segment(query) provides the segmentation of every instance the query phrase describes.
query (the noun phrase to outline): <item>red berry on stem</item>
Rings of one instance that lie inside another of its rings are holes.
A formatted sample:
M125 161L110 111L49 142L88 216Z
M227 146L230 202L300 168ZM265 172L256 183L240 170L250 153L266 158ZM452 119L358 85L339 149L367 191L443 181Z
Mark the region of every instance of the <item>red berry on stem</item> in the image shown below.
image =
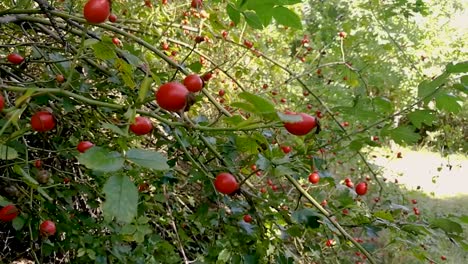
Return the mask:
M253 47L253 43L247 40L244 40L244 44L247 48L251 49Z
M110 4L109 0L89 0L85 5L83 11L84 16L87 21L87 22L96 24L105 22L108 18L110 14Z
M109 21L113 23L115 23L117 20L117 16L114 14L110 14L108 18Z
M326 246L329 247L331 247L335 245L336 243L336 241L332 239L328 239L326 242Z
M310 174L309 174L308 178L309 182L312 182L310 183L315 184L319 182L320 178L319 174L318 172L314 172Z
M202 77L201 77L204 82L208 82L212 77L213 73L212 75L212 72L208 72L204 74L203 73Z
M34 165L36 168L41 168L42 166L42 161L40 160L35 160Z
M3 95L0 94L0 112L2 112L4 108L5 102Z
M24 61L24 57L23 57L20 55L16 53L12 53L7 56L7 59L9 62L17 65L22 63Z
M252 217L248 214L246 215L245 216L244 214L243 219L246 223L250 223L252 221Z
M19 213L19 211L15 205L11 204L9 205L7 205L0 210L0 221L7 222L14 220L18 215Z
M55 126L55 120L53 116L50 112L45 111L41 111L36 113L32 116L30 121L32 129L39 132L44 132L52 130Z
M156 101L160 107L166 110L175 112L183 110L186 106L187 101L187 97L189 94L189 92L185 86L180 83L176 82L170 82L162 85L155 93Z
M218 192L225 194L231 194L235 192L238 188L239 187L237 181L234 176L229 173L223 172L225 173L222 173L218 174L214 182L215 187Z
M122 42L117 38L116 37L112 38L112 41L114 45L118 46L122 46Z
M202 90L204 84L202 79L197 74L193 74L186 76L183 82L183 83L187 89L191 92L198 92L201 90Z
M366 194L368 190L368 186L367 182L361 182L356 185L355 190L358 195L362 195L361 196Z
M63 83L65 81L65 77L61 74L56 75L56 78L55 78L58 83Z
M143 135L147 134L151 132L153 128L153 126L151 122L147 117L139 116L135 118L135 122L130 125L130 130L137 135Z
M191 7L194 8L202 8L203 6L203 1L201 0L192 0L191 3Z
M77 150L81 153L83 153L87 151L89 149L95 145L92 142L88 141L82 141L80 142L79 142L77 146Z
M56 227L54 222L50 220L46 220L40 224L40 229L39 227L40 233L41 235L46 237L49 236L53 236L56 232Z
M300 136L308 134L311 130L317 126L317 123L314 117L304 113L299 113L301 114L289 114L292 115L298 116L302 118L302 120L297 122L286 122L285 121L284 126L288 132L294 135Z
M289 146L282 146L281 148L284 153L287 154L291 152L292 148Z

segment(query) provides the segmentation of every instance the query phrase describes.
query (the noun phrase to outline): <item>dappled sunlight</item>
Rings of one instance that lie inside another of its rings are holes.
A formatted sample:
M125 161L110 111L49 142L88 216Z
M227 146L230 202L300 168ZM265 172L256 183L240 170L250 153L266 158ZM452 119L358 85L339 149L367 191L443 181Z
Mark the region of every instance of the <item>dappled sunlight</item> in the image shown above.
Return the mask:
M422 191L427 194L435 196L437 198L451 197L463 195L468 195L468 157L461 155L450 155L446 157L442 157L439 153L431 152L424 150L415 151L400 147L392 152L379 150L378 152L372 154L378 157L373 159L373 163L382 167L382 175L390 181L398 180L398 183L403 184L408 190L413 190L420 186ZM401 152L402 158L397 158L397 152Z

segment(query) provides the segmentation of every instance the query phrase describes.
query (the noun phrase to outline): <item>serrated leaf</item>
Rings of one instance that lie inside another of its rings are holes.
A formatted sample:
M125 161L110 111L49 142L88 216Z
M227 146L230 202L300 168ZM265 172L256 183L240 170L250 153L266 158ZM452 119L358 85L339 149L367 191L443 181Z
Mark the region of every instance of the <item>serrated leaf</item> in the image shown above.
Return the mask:
M420 128L423 123L429 126L431 126L437 118L434 113L433 111L427 110L415 110L407 115L407 116L410 121L416 128Z
M90 169L103 172L111 172L116 171L122 168L124 163L124 160L120 153L114 151L110 151L98 146L93 146L95 147L89 149L84 153L79 155L78 161L85 166Z
M399 144L406 143L411 144L416 143L420 139L420 135L419 134L414 132L415 128L411 126L400 126L396 128L388 131L389 136L397 143Z
M438 228L442 229L445 233L450 234L459 234L463 233L463 229L461 225L458 223L448 219L444 218L440 218L436 219L432 219L429 221L431 229L432 228Z
M110 177L105 184L103 190L104 191L106 200L103 204L103 211L106 216L110 217L114 217L118 221L126 223L130 223L137 214L138 198L138 192L137 188L131 180L127 176L119 175Z
M458 64L449 63L446 68L447 72L452 73L463 73L468 72L468 61L463 61L465 62L456 63Z
M258 145L255 139L245 136L246 137L238 136L240 137L236 137L236 142L237 150L240 152L248 154L254 154L258 153Z
M294 12L289 9L282 6L278 6L273 9L273 16L276 21L280 24L290 27L298 29L302 29L302 27L301 18Z
M457 102L462 100L461 99L455 96L450 94L442 93L443 94L438 94L435 98L436 103L436 107L440 110L443 110L452 113L457 113L461 111L462 107L462 106Z
M437 88L445 83L450 74L446 73L443 73L443 74L434 79L435 80L429 81L425 80L418 85L418 97L420 98L429 97L425 99L427 100L433 97L430 96Z
M379 109L376 111L386 112L384 113L389 113L393 112L393 105L391 101L388 98L384 97L377 97L373 99L373 101L374 105Z
M263 25L260 19L257 15L257 14L251 11L245 11L241 14L243 14L248 25L255 29L263 29Z
M16 159L18 156L18 154L16 150L11 147L4 145L0 145L0 160L9 160Z
M130 149L126 154L126 158L136 164L149 169L158 170L167 170L170 168L167 163L167 159L161 153L149 150L137 149Z
M100 41L95 43L91 46L93 50L95 55L98 59L105 60L113 59L117 57L115 52L112 46L111 46L107 43Z
M230 2L227 6L227 12L229 17L235 24L239 24L241 16L241 14Z

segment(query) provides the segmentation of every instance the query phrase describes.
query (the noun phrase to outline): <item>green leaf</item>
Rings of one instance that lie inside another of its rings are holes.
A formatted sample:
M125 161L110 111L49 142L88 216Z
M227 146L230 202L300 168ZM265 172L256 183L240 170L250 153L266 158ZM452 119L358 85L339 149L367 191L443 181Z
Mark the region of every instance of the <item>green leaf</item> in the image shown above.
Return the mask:
M302 27L301 18L294 12L289 9L282 6L278 6L273 9L273 16L276 21L280 24L290 27L298 29L302 29Z
M458 218L458 219L463 222L463 223L468 224L468 215L463 215Z
M227 12L229 17L235 24L239 24L240 22L240 18L241 18L240 14L241 14L230 2L227 6Z
M251 154L257 154L258 152L258 145L256 140L252 138L247 136L243 137L244 136L238 136L240 137L236 137L236 142L237 150L242 153Z
M390 222L394 222L394 219L391 213L387 211L378 211L373 214L374 216L375 217L390 221Z
M452 113L459 113L462 108L462 106L457 102L462 100L461 99L453 95L445 93L441 93L443 94L438 94L435 98L436 103L436 107L440 110L446 111Z
M201 70L203 66L201 63L197 61L198 62L195 62L187 66L190 69L194 72L199 73Z
M93 50L95 55L98 59L105 60L113 59L117 57L115 52L112 46L109 44L102 41L94 43L92 46L91 46Z
M377 109L376 110L380 112L388 113L392 113L393 111L393 105L391 101L388 98L384 97L377 97L373 99L373 102Z
M20 216L21 217L17 217L13 220L12 224L14 229L18 231L19 230L21 230L24 226L26 222L24 218Z
M420 83L418 87L418 97L420 98L429 97L425 99L428 100L431 98L430 94L434 93L435 90L440 86L444 84L449 76L449 74L448 73L444 73L431 81L426 80Z
M357 151L359 151L364 145L364 143L362 139L355 139L357 140L353 140L349 145L350 150Z
M275 1L279 4L277 5L290 5L297 4L302 2L302 0L277 0Z
M415 143L420 139L420 135L419 134L414 132L414 130L415 130L413 126L400 126L396 128L388 131L388 132L390 136L395 142L399 144L406 143L410 144Z
M9 160L16 159L18 156L18 154L16 150L11 147L4 145L0 145L0 160Z
M251 11L245 11L241 14L243 14L245 18L248 25L255 29L263 29L263 25L260 19L257 15L257 14Z
M434 113L433 111L427 110L415 110L407 115L407 116L410 121L416 128L420 128L423 123L429 126L431 126L437 118Z
M449 234L453 234L454 233L459 234L463 233L463 229L461 225L458 223L448 219L444 218L440 218L436 219L432 219L429 221L431 229L432 228L438 228L442 229L445 233Z
M249 0L251 1L247 1L243 8L247 10L255 10L257 14L263 12L264 10L273 8L278 1L276 0Z
M117 221L126 223L130 223L137 214L138 200L138 192L137 188L131 180L127 176L119 175L110 177L105 184L103 190L105 194L106 200L103 204L103 210L104 214L108 217L115 217Z
M424 225L414 224L406 224L401 227L401 229L404 231L415 234L425 235L430 234L430 232Z
M167 170L170 168L167 163L167 159L161 153L149 150L137 149L130 149L126 154L126 158L136 164L149 169L158 170Z
M148 94L149 89L150 90L153 80L151 76L146 76L143 80L140 86L140 88L138 92L138 102L143 103Z
M95 147L88 149L85 153L78 155L78 161L85 166L90 169L103 172L111 172L116 171L122 168L124 163L124 160L120 153L114 151L110 151L98 146L93 146Z
M101 126L102 128L111 130L113 132L123 136L125 136L129 133L127 133L117 126L113 124L107 123L102 123Z
M450 73L463 73L468 72L468 61L463 61L465 62L456 63L458 64L449 63L446 68L446 71Z
M267 26L271 23L273 16L273 8L266 8L261 11L257 11L256 13L258 16L260 20L263 25L263 26Z
M218 257L218 261L220 261L222 263L228 263L231 257L231 252L226 248L224 249L219 253Z
M307 227L314 228L318 228L320 225L320 221L319 223L320 217L313 210L308 208L304 208L304 209L299 210L292 213L292 216L291 216L294 221Z
M255 113L262 114L270 114L275 113L275 108L273 104L268 100L260 96L246 92L243 92L238 95L240 97L239 98L243 99L253 106Z

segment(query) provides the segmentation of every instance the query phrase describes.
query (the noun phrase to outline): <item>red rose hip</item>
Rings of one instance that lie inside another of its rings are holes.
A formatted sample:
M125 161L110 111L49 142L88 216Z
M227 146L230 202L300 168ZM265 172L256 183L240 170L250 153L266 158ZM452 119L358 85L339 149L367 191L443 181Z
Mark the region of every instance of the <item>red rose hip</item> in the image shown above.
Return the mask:
M188 75L184 80L183 83L187 89L191 92L199 92L203 87L203 80L196 74L190 74L192 75Z
M82 141L77 145L77 149L80 153L84 153L89 149L95 145L92 142L88 141Z
M183 110L186 106L187 102L187 97L189 94L189 92L185 86L180 83L176 82L170 82L162 85L155 93L155 97L157 102L160 107L166 110L175 112Z
M238 184L237 181L234 176L229 173L223 172L225 173L222 173L218 174L214 182L215 187L218 192L225 194L231 194L235 192L238 188Z
M44 132L52 130L55 126L55 120L53 116L50 112L45 111L41 111L36 113L31 117L31 121L30 121L32 129L39 132Z
M135 122L130 125L130 130L137 135L143 135L147 134L151 132L153 128L153 126L151 122L148 118L140 116L139 116L135 118Z
M7 205L0 210L0 221L7 222L14 220L19 214L19 211L15 205L9 204L11 205Z
M46 220L40 224L39 231L40 229L40 234L45 237L52 236L56 233L56 227L54 222L50 220Z

